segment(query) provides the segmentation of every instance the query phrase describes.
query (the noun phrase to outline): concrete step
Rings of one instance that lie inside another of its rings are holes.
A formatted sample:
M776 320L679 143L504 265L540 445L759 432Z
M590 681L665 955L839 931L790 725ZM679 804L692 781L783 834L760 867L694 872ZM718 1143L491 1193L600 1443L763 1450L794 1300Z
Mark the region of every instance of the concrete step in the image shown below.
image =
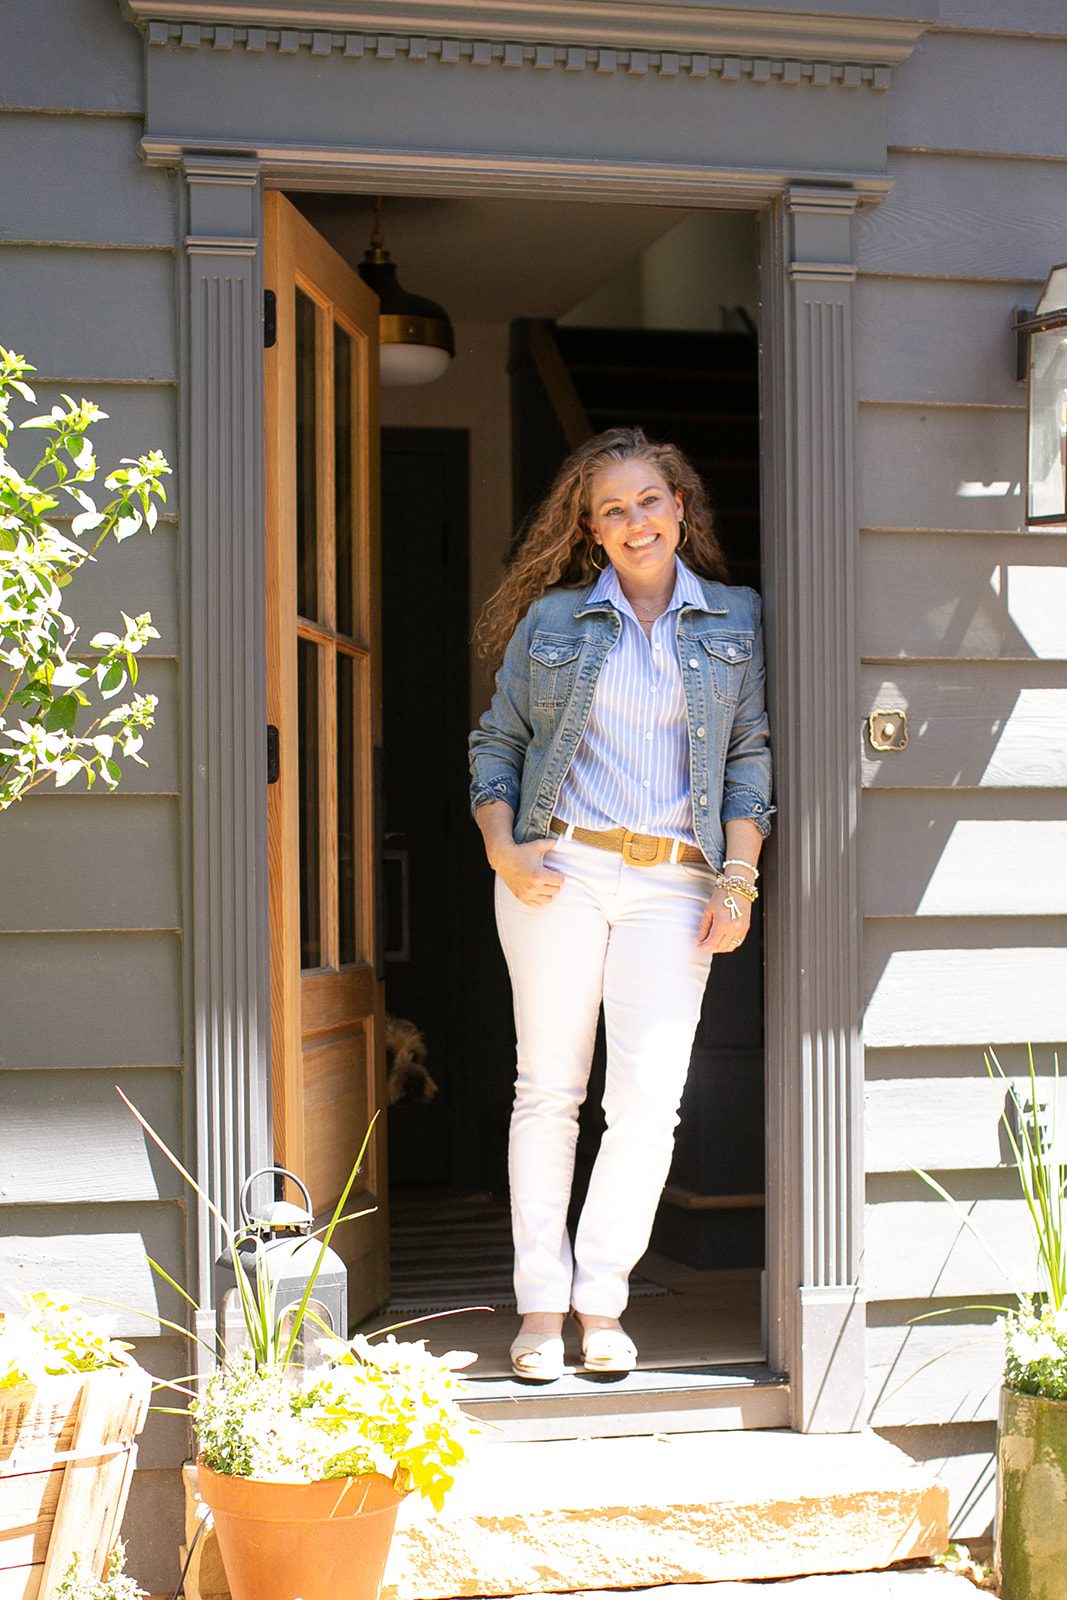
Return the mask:
M822 1575L772 1581L759 1587L746 1583L724 1582L710 1588L705 1585L670 1585L627 1592L627 1600L978 1600L979 1590L966 1579L935 1567L926 1566L856 1574ZM618 1600L617 1591L581 1591L572 1600Z
M411 1495L401 1510L381 1600L457 1600L461 1597L536 1595L869 1571L942 1552L948 1544L948 1490L902 1453L873 1434L819 1436L767 1429L754 1432L722 1432L488 1445L463 1474L441 1515Z

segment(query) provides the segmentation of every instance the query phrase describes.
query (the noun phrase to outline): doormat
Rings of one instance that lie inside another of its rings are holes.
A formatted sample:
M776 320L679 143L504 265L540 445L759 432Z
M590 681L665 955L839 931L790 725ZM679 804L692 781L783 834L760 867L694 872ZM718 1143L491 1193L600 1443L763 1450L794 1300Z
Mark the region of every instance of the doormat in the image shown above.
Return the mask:
M375 1316L380 1323L383 1315L429 1313L471 1306L488 1306L495 1310L514 1310L516 1304L512 1280L513 1261L509 1209L506 1202L486 1194L441 1198L429 1191L393 1202L390 1223L390 1299L386 1309ZM630 1278L630 1299L666 1295L672 1291L635 1273Z

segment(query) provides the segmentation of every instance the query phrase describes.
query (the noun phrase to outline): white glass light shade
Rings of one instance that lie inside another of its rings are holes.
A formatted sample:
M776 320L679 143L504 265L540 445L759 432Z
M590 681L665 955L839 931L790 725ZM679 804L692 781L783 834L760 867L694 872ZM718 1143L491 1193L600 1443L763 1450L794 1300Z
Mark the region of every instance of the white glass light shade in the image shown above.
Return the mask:
M1030 337L1030 370L1028 436L1028 521L1041 524L1067 520L1067 326L1033 333Z
M449 366L451 354L447 349L435 346L406 343L384 343L380 344L380 375L383 386L407 386L428 383L442 376Z

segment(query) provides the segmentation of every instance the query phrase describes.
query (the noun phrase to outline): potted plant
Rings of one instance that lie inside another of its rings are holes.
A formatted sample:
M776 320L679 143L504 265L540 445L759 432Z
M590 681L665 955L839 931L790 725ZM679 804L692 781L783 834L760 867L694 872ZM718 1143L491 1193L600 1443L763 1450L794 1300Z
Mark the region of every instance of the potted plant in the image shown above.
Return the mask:
M0 1312L0 1568L4 1569L5 1597L37 1596L37 1600L63 1600L73 1563L91 1580L104 1580L124 1510L136 1456L135 1440L145 1424L151 1384L149 1376L131 1359L129 1346L111 1339L107 1325L40 1291L18 1297L19 1309Z
M1054 1058L1051 1078L1038 1078L1030 1050L1028 1100L1007 1075L992 1050L984 1057L989 1075L1006 1090L1002 1121L1028 1217L1039 1268L1040 1287L1019 1286L1016 1307L1000 1307L1005 1360L998 1419L995 1566L1000 1600L1067 1600L1067 1234L1065 1204L1067 1165L1057 1142L1058 1058ZM963 1208L931 1174L914 1169L956 1212L1011 1283L1014 1275L990 1248ZM1042 1102L1042 1088L1049 1106L1047 1119Z
M310 1307L319 1265L313 1269L296 1311L278 1313L267 1257L255 1235L236 1232L130 1101L125 1101L141 1125L216 1217L231 1253L248 1342L233 1353L219 1343L216 1368L197 1391L185 1391L196 1436L200 1496L210 1509L233 1600L337 1600L376 1600L400 1503L408 1492L418 1491L440 1509L475 1430L457 1403L463 1388L455 1373L475 1358L468 1351L431 1356L423 1341L398 1342L389 1328L375 1338L338 1339L321 1323L315 1342L300 1338L305 1324L319 1323ZM369 1129L323 1237L319 1264L340 1221L372 1135ZM302 1365L302 1351L314 1347L316 1365ZM241 1254L252 1253L253 1271L247 1273ZM168 1277L190 1305L201 1309Z

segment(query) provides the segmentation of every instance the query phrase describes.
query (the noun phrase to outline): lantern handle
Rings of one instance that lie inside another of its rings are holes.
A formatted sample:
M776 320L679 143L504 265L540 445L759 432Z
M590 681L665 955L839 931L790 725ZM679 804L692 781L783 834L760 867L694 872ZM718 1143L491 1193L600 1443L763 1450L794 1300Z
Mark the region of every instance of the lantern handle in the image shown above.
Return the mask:
M248 1176L241 1189L239 1207L242 1220L247 1227L256 1226L256 1220L248 1210L248 1200L252 1186L259 1177L271 1174L281 1175L293 1181L303 1194L309 1215L314 1216L314 1211L310 1191L302 1179L289 1169L276 1165L260 1168Z

